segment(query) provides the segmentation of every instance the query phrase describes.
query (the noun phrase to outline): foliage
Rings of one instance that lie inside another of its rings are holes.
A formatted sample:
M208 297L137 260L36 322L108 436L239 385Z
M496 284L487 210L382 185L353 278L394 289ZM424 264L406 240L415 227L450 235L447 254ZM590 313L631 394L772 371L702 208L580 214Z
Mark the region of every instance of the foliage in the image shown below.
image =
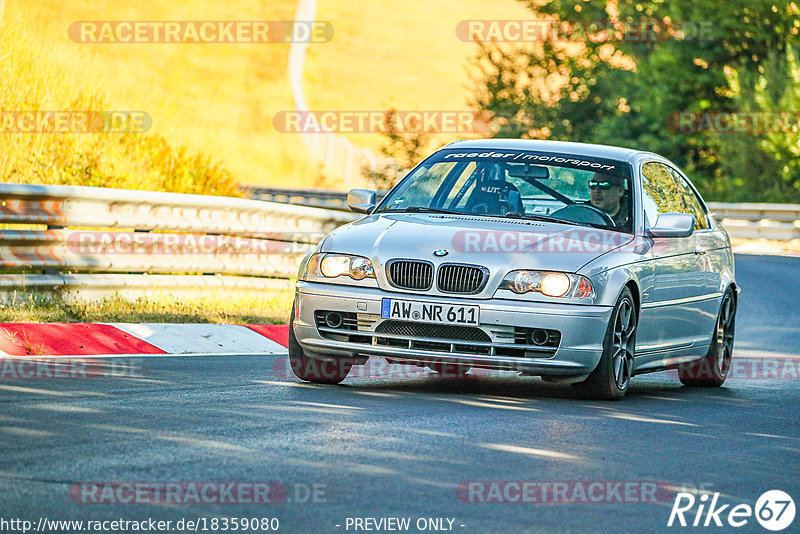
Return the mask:
M375 166L366 166L361 170L373 189L390 189L402 176L422 159L430 150L432 133L420 132L408 134L397 130L397 121L391 120L398 111L390 109L387 113L386 122L388 126L384 138L384 144L380 149L381 161Z
M789 47L783 55L771 51L762 65L763 71L751 72L740 70L728 69L727 74L730 90L737 109L764 114L772 114L777 117L784 112L793 110L795 125L793 131L783 132L767 131L760 135L738 134L718 134L722 155L721 166L723 176L764 176L770 179L761 180L759 193L762 198L779 202L796 201L800 196L800 60ZM752 197L743 178L739 178L741 187L731 199L735 201L750 201Z
M602 39L602 35L565 42L555 39L516 48L485 42L477 62L481 71L474 105L505 119L497 136L581 141L641 148L660 153L682 166L705 194L718 200L735 200L800 202L800 173L797 166L797 138L796 134L679 133L669 127L670 115L681 111L706 111L777 110L798 111L797 64L800 22L800 11L795 3L764 0L700 0L595 2L558 0L542 5L535 0L524 1L540 21L544 15L560 21L609 21L631 25L654 20L662 31L658 39Z

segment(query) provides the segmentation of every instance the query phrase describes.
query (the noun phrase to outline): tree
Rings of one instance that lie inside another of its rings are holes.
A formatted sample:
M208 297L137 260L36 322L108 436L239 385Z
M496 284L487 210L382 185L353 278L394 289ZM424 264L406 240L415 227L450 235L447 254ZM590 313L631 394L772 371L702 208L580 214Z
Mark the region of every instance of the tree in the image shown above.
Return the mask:
M384 135L384 143L380 150L382 160L375 166L365 166L362 171L372 187L377 190L390 189L402 176L422 159L429 151L431 143L431 132L416 132L409 134L399 131L393 117L397 114L397 110L388 110L386 116L387 130Z
M505 120L497 136L567 140L628 146L657 152L683 166L704 193L718 199L745 197L749 200L800 202L800 174L796 162L796 137L784 133L743 135L700 132L682 134L670 128L670 116L677 112L729 112L745 109L767 111L793 105L787 111L797 111L798 82L792 71L797 68L799 11L795 3L761 0L701 0L641 1L621 0L610 2L556 0L542 6L537 1L524 0L536 18L551 17L563 26L568 43L551 34L547 40L524 47L484 43L476 64L481 68L474 105ZM614 29L641 28L645 22L653 25L657 38L630 39L624 34L585 31L596 20Z

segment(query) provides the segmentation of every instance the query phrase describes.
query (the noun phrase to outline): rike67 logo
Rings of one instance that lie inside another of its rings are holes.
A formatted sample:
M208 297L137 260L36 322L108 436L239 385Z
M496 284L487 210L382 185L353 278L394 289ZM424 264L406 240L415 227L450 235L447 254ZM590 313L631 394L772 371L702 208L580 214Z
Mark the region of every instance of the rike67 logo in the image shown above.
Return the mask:
M675 526L686 527L732 527L737 528L747 525L753 517L764 528L771 531L782 531L793 523L796 511L794 502L791 496L781 490L771 490L762 494L756 502L754 507L743 503L733 505L729 503L725 504L720 502L720 493L716 492L711 496L704 494L697 498L693 494L681 492L676 495L667 525L669 527Z

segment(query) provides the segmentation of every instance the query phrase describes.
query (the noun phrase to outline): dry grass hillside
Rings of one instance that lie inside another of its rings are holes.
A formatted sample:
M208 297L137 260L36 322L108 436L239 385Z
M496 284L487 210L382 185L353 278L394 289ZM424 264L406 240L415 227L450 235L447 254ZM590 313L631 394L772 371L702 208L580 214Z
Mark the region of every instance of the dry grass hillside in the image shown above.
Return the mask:
M0 161L1 180L84 184L229 194L235 181L307 188L316 184L318 172L297 135L275 132L271 121L276 112L294 109L287 72L288 44L87 44L71 42L66 30L72 22L82 20L288 20L294 18L296 0L255 1L251 0L160 2L133 0L8 0L0 38L0 108L6 110L62 110L91 109L148 111L154 123L146 136L83 134L68 135L6 134ZM342 0L319 0L317 19L331 22L336 30L333 42L310 46L303 84L311 109L378 110L390 108L417 110L465 110L470 93L466 70L476 46L457 40L454 25L467 18L499 19L525 17L528 12L515 0L450 2L445 0L406 3L400 11L395 3L355 3ZM382 140L378 134L351 135L353 142L376 149Z

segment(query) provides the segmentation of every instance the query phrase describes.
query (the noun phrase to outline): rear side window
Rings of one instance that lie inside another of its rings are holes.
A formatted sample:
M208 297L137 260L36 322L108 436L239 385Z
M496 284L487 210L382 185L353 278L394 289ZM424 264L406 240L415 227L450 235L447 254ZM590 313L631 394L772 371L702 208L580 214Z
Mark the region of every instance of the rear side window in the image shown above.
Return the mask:
M668 168L663 164L654 162L644 163L642 170L643 206L648 226L655 225L658 215L668 213L683 213L684 209L681 194L674 182Z
M694 215L695 219L695 229L699 230L709 228L707 216L698 197L692 189L685 177L673 169L669 169L672 175L680 193L683 202L684 208L683 212Z

